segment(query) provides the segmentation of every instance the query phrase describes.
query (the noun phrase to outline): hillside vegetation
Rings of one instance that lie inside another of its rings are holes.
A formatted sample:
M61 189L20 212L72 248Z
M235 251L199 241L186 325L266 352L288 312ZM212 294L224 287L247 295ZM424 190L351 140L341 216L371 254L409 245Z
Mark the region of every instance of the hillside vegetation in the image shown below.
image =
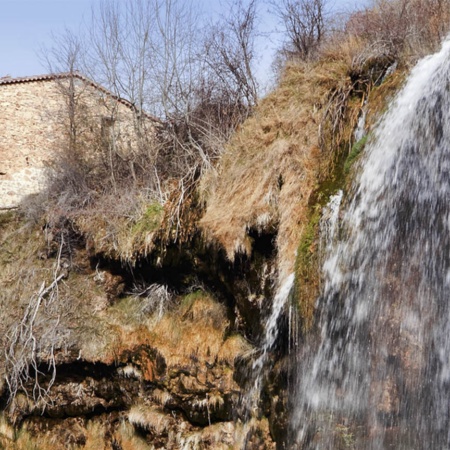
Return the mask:
M404 75L417 59L438 47L447 30L449 18L449 4L444 2L398 1L379 1L372 8L351 14L343 30L333 33L321 44L312 60L306 61L295 57L286 63L277 89L262 100L252 117L248 119L225 146L225 151L216 170L202 182L207 206L200 223L208 238L218 240L232 261L238 253L251 253L252 243L251 232L272 234L276 240L279 268L282 280L296 267L299 285L301 309L306 321L310 324L319 281L315 258L318 220L322 208L331 194L346 188L349 169L356 159L380 113L402 82ZM368 112L362 142L355 142L354 131L364 110Z
M289 41L281 51L282 67L277 88L260 100L248 71L244 84L209 85L217 71L202 79L202 88L191 85L195 98L176 97L149 139L143 139L139 151L125 159L124 153L110 154L108 159L87 157L95 142L74 141L70 131L60 139L61 156L50 170L48 190L26 201L17 212L0 213L0 296L2 351L0 355L0 389L3 413L0 419L0 449L180 449L221 448L287 449L288 398L290 324L286 313L280 321L278 338L268 358L273 369L265 375L254 410L245 410L245 397L254 381L252 363L260 352L265 322L277 286L293 271L296 276L295 301L303 334L313 326L315 301L320 283L318 228L323 206L338 189L349 190L358 167L358 160L374 126L417 59L438 48L450 24L450 0L377 0L367 9L352 13L337 30L323 23L325 32L305 55ZM366 116L361 138L356 140L354 131L363 112ZM237 2L250 19L253 2ZM209 41L209 51L227 42Z

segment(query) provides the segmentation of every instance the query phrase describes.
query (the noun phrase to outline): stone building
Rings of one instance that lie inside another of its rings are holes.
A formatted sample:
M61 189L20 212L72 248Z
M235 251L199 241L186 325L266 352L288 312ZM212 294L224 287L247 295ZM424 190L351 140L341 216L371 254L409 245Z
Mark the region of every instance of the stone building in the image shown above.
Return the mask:
M106 89L78 73L67 73L17 78L5 77L0 79L0 209L16 208L25 196L39 192L44 186L46 168L57 153L70 148L74 140L92 143L100 139L119 151L134 152L139 144L139 136L149 136L158 120L140 111L131 103L113 94ZM89 145L93 152L98 151L99 146Z

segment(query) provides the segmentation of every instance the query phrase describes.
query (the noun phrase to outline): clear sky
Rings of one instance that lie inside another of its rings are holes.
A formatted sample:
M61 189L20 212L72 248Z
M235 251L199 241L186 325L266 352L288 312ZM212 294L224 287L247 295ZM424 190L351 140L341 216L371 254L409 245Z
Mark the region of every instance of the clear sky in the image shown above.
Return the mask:
M15 77L42 74L47 71L40 55L40 50L43 46L51 44L51 34L61 32L67 27L76 32L80 27L83 21L89 19L92 6L99 2L99 0L0 0L0 77L8 75ZM369 0L328 0L334 4L335 10L349 9L353 6L361 6ZM216 12L220 10L220 5L224 4L223 0L197 0ZM262 18L262 23L267 25L267 16ZM264 11L268 9L263 6L261 10ZM271 45L267 44L268 52Z
M63 31L66 26L77 31L85 15L90 16L91 0L0 0L0 76L10 75L15 76L25 76L46 73L39 55L40 49L43 45L49 45L51 41L51 33L57 33Z

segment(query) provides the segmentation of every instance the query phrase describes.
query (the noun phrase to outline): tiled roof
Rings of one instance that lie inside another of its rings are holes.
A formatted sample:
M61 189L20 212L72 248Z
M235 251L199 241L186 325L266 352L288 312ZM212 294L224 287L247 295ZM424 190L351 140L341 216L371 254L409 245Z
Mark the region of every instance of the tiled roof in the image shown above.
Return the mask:
M70 75L67 73L62 73L58 74L52 74L42 75L23 77L14 78L10 76L0 77L0 85L5 84L14 84L30 82L39 81L59 79L68 77ZM73 73L72 75L77 78L85 78L77 73Z
M48 74L14 78L9 76L0 77L0 86L3 85L20 84L33 82L57 80L69 78L76 78L93 87L117 101L134 110L138 110L133 103L114 94L107 89L81 74L77 72L68 72L64 73ZM161 122L161 120L144 112L143 113L147 118L156 122Z

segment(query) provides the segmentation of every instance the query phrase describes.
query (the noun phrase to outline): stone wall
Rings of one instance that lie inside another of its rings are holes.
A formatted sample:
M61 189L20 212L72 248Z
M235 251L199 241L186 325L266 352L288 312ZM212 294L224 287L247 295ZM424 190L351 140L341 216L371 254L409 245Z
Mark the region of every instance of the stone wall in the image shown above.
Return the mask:
M16 208L25 196L39 192L45 185L45 170L57 153L67 148L69 131L69 77L64 75L35 77L20 79L0 79L0 209ZM115 142L120 142L127 151L133 151L137 144L135 129L135 121L136 117L131 104L114 96L106 90L81 76L73 78L74 84L74 98L76 105L78 132L78 138L86 140L91 139L103 132L105 127Z

